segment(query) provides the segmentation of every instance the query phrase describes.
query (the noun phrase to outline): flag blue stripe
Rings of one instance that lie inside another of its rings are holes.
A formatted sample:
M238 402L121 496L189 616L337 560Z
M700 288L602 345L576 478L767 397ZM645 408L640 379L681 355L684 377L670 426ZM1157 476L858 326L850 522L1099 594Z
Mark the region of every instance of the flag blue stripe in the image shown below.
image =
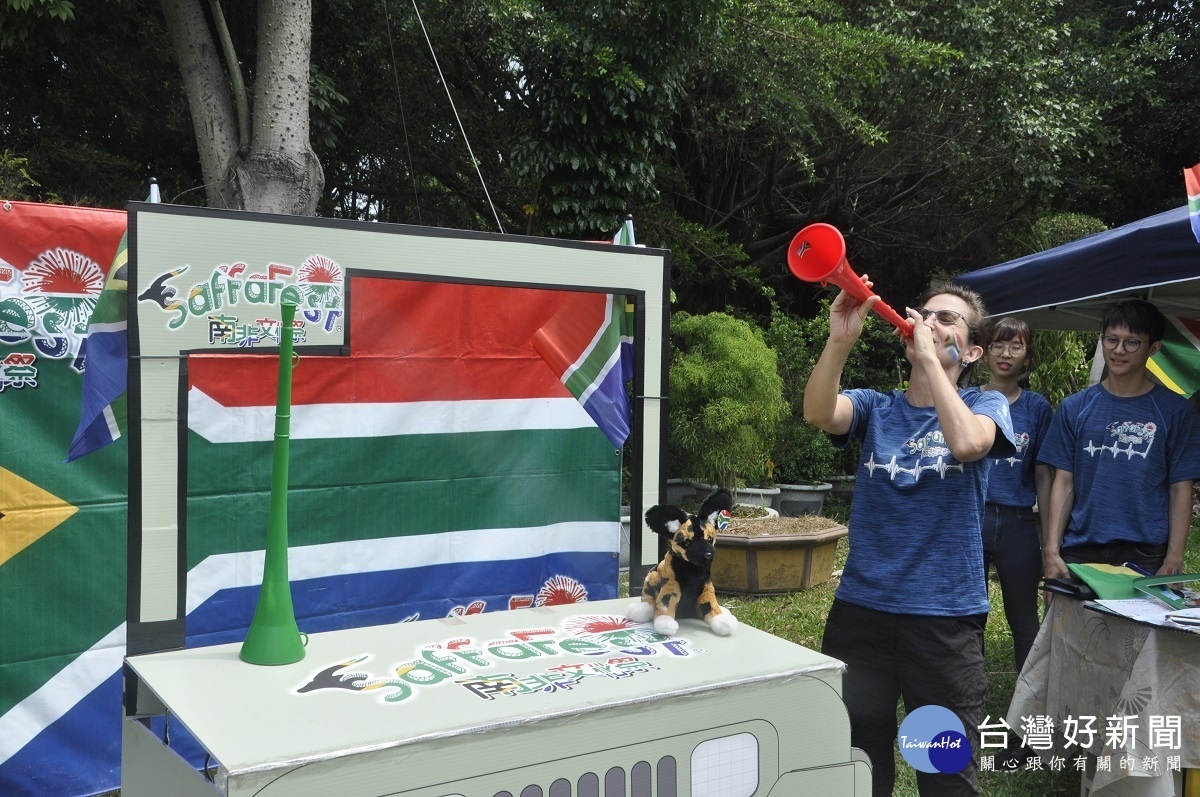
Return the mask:
M597 352L607 351L614 352L619 350L619 362L607 371L598 375L599 381L582 386L567 382L568 387L577 398L581 399L584 409L605 435L615 448L621 448L631 432L631 409L625 385L634 375L634 354L631 335L626 335L623 327L627 326L629 320L623 296L613 296L611 319L597 347Z
M554 575L564 575L578 580L586 588L589 601L616 598L618 554L569 552L504 562L502 567L491 561L444 564L412 569L357 573L291 582L296 622L304 633L310 633L399 622L417 613L420 619L445 618L456 604L455 592L459 593L457 605L466 605L477 600L487 601L486 611L508 610L509 596L530 594L530 584L541 584ZM257 586L223 589L188 614L188 647L193 647L242 641L255 611L259 590ZM390 596L386 604L380 605L379 596Z
M54 795L58 797L74 797L97 794L120 788L120 730L123 683L120 670L116 670L61 717L47 727L0 766L0 795ZM79 740L92 740L92 744L81 744Z
M583 405L585 410L614 446L620 448L630 433L630 410L626 385L626 380L632 376L632 346L622 344L620 363L605 374L600 383Z

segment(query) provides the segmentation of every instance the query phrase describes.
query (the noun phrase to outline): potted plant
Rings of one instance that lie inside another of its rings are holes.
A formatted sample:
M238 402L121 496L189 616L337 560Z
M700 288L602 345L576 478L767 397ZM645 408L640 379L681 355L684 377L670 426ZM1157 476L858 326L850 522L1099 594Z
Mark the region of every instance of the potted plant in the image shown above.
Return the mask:
M735 500L745 503L736 491L753 485L770 492L771 453L775 443L777 427L788 411L776 362L776 353L767 345L760 330L747 321L719 312L696 316L682 311L671 316L672 356L670 367L669 456L701 483L701 491L718 484L735 492Z
M750 595L769 595L802 590L823 583L832 577L838 542L849 533L846 526L834 520L817 515L800 517L778 517L773 519L748 521L735 517L727 528L717 534L716 551L711 576L714 587L719 592Z

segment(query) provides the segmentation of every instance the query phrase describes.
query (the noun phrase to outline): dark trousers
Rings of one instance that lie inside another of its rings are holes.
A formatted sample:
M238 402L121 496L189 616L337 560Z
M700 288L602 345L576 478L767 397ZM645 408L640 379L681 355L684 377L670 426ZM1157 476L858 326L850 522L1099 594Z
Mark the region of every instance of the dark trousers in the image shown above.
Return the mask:
M1131 561L1153 575L1162 566L1167 550L1167 544L1155 545L1122 541L1115 541L1110 543L1062 546L1060 553L1065 563L1100 563L1119 566Z
M987 614L964 617L937 617L886 613L835 600L830 612L823 637L822 652L847 664L843 680L843 699L850 717L852 745L865 751L872 761L872 797L890 797L894 788L898 729L897 704L902 698L906 713L925 705L941 705L959 716L973 747L972 762L958 774L916 772L921 797L977 797L978 734L986 690L982 640Z
M1006 620L1012 633L1016 671L1020 673L1040 626L1037 604L1039 581L1042 574L1042 563L1040 537L1035 514L1031 508L1021 508L988 503L985 507L983 529L984 569L986 574L990 565L995 566L1002 593Z

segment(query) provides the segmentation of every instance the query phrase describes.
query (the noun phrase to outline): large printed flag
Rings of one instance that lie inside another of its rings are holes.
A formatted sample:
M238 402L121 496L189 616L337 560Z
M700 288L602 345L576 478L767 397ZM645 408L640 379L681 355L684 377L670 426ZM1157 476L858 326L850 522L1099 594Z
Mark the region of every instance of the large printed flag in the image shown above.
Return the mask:
M1200 320L1171 316L1167 316L1167 323L1161 349L1148 361L1148 367L1163 385L1187 397L1200 390Z
M126 451L117 445L69 467L61 461L79 417L81 355L86 349L87 324L126 223L126 212L12 201L0 213L0 607L0 795L80 795L116 788L119 784L120 667L124 650L126 547Z
M1200 163L1183 170L1185 182L1191 226L1196 239L1200 243Z
M127 233L122 237L108 273L108 277L89 320L80 420L65 461L69 462L107 445L120 437L126 420L125 401L128 357L127 338L127 273L128 247ZM147 202L160 202L158 185L153 180Z
M292 375L289 500L289 570L299 626L304 632L615 596L620 540L619 461L593 421L529 343L531 336L577 296L565 292L354 278L351 358L302 356ZM190 644L239 640L253 614L267 525L278 360L272 357L191 357L188 374L188 627Z

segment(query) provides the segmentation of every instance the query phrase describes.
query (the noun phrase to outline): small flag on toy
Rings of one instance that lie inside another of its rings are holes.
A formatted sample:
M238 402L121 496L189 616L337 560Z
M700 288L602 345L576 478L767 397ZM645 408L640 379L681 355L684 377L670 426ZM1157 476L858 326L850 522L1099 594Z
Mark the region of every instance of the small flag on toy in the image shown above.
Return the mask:
M723 531L727 529L731 522L731 516L728 510L721 510L717 518L716 526L718 531Z

